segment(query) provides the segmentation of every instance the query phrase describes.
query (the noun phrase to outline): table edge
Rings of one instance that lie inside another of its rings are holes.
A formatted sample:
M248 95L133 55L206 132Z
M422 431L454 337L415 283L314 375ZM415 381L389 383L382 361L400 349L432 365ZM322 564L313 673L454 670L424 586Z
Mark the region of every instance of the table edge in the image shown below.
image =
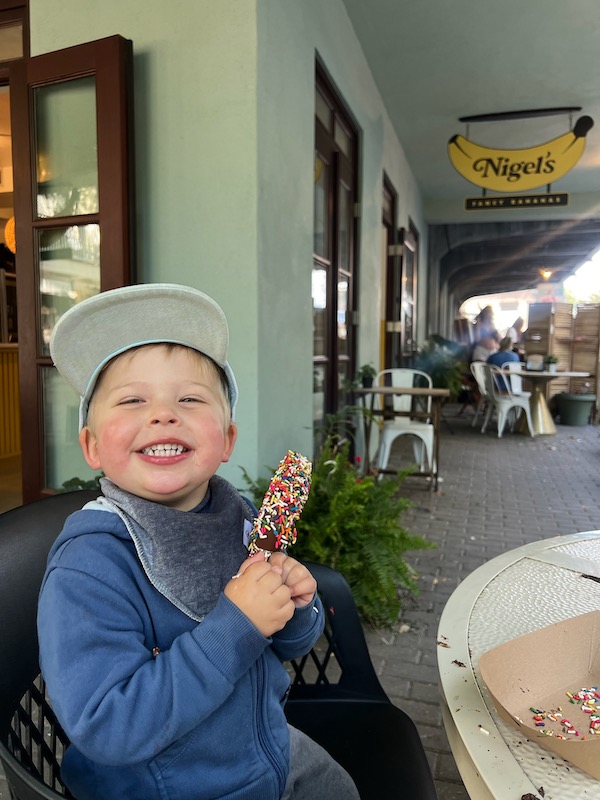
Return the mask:
M469 621L477 599L494 577L513 564L527 557L566 544L600 537L600 530L593 530L538 540L500 554L476 569L461 582L450 596L440 616L437 639L437 654L440 696L446 712L444 719L449 741L461 775L473 786L473 774L493 797L504 798L508 789L517 793L537 792L537 788L529 779L505 742L485 702L476 679L471 658L468 639ZM465 764L464 753L471 759L471 764ZM461 744L457 748L456 736Z

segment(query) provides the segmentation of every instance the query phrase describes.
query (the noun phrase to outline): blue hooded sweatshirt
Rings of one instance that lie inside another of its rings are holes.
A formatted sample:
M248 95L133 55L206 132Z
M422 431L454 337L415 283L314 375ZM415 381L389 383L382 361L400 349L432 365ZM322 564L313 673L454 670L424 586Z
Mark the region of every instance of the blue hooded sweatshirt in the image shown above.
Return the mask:
M102 498L70 516L52 548L40 595L38 622L41 666L54 710L71 741L63 760L62 775L71 792L80 800L280 800L289 770L289 735L283 708L290 680L281 661L307 653L323 631L324 617L319 599L297 611L282 631L266 639L222 590L247 553L243 540L246 503L240 499L239 526L206 544L207 557L223 554L210 562L210 579L195 612L167 597L152 573L153 543L141 543L120 509ZM168 509L166 513L218 520L219 510L210 500L191 513ZM192 548L187 575L209 576L197 549ZM197 538L207 535L205 523Z

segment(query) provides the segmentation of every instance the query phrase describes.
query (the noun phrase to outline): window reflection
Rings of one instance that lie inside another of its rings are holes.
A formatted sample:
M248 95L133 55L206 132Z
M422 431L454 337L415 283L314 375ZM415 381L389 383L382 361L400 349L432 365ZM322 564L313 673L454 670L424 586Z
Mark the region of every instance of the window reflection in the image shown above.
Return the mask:
M314 267L312 273L313 326L314 355L326 356L327 336L327 319L326 310L327 306L326 285L327 274L325 269Z
M315 153L314 180L314 213L313 252L317 255L323 258L327 258L329 249L328 207L327 204L327 189L329 177L329 167L319 153Z
M84 479L91 478L94 474L84 460L77 438L79 399L76 393L63 377L52 366L41 369L44 430L46 434L44 453L45 485L54 489L60 489L63 483L76 476Z
M95 78L91 76L79 79L37 88L34 92L36 151L37 213L39 218L85 214L98 212L98 181Z
M38 236L39 260L39 270L40 322L41 338L39 348L41 355L48 355L50 336L57 321L70 307L100 291L100 230L98 224L80 225L40 231Z
M339 354L347 354L348 327L348 289L349 285L347 280L339 280L337 287L337 320L338 348Z

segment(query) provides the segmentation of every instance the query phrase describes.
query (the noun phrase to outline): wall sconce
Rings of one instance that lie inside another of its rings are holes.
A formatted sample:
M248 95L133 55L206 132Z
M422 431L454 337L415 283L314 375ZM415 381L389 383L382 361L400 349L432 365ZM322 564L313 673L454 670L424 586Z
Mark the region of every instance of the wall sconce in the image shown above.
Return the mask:
M539 270L539 273L543 280L549 280L553 274L552 270L548 269L543 269L543 268Z

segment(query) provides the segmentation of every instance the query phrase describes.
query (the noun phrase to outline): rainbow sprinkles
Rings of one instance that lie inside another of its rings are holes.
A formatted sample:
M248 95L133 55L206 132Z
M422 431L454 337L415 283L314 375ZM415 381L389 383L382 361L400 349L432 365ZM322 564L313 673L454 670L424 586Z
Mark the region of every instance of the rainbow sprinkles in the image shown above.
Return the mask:
M312 463L299 453L290 450L280 463L272 479L254 523L249 542L249 555L263 552L266 558L270 557L271 553L278 550L284 552L295 543L297 538L296 523L300 516L309 493L312 470Z
M583 688L576 692L566 692L567 702L577 708L566 711L559 705L547 711L532 707L534 725L541 729L539 733L559 739L578 738L582 741L586 741L589 736L600 735L600 693L597 686ZM575 714L580 717L581 721L576 720ZM571 716L576 721L571 721Z

